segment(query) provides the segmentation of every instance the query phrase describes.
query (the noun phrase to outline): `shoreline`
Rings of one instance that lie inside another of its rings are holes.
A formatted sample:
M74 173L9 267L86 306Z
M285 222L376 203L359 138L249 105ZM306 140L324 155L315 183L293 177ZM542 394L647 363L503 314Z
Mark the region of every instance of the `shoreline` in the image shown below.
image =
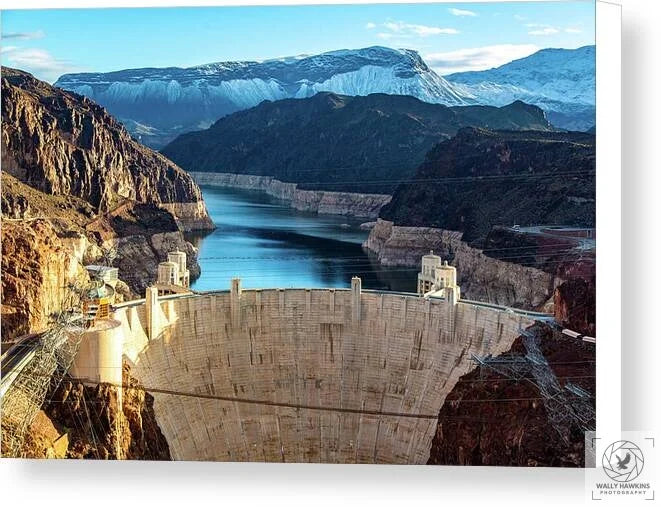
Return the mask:
M286 202L294 209L322 214L340 215L373 220L377 219L381 208L391 200L392 196L385 194L373 194L299 189L298 184L284 182L270 176L263 176L244 174L224 173L196 172L192 171L188 173L198 185L225 188L235 188L260 191Z

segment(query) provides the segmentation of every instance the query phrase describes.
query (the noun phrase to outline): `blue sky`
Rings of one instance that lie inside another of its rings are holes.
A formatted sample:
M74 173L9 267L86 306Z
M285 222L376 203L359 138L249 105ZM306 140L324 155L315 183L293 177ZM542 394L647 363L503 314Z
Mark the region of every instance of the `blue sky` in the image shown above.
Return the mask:
M93 71L101 72L140 67L188 66L227 60L258 60L303 54L311 54L337 49L352 49L377 45L418 50L428 64L440 73L491 68L547 47L574 48L594 43L594 1L561 2L445 3L432 4L236 7L108 9L9 10L2 12L2 64L27 70L42 79L52 82L63 73Z

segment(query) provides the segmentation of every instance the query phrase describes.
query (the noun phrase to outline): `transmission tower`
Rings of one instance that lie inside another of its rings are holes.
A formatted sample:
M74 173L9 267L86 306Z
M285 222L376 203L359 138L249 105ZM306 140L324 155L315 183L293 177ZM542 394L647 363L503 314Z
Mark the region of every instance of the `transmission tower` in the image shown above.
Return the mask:
M20 343L16 346L25 348L17 352L22 356L14 368L21 368L2 397L0 408L2 434L1 439L1 453L3 457L21 457L25 437L37 414L41 408L48 392L57 388L68 371L77 353L84 330L82 325L82 316L79 311L81 298L84 290L84 284L77 283L66 286L67 292L62 306L63 310L53 315L49 329L30 342Z
M520 330L526 352L525 356L506 355L494 358L490 355L482 357L472 354L472 359L480 368L480 375L484 367L516 382L526 381L531 383L538 389L543 400L549 422L565 442L569 443L570 432L572 427L577 427L583 431L594 431L596 415L590 394L578 385L568 382L563 387L560 383L540 349L541 338L538 333L534 333L527 330Z

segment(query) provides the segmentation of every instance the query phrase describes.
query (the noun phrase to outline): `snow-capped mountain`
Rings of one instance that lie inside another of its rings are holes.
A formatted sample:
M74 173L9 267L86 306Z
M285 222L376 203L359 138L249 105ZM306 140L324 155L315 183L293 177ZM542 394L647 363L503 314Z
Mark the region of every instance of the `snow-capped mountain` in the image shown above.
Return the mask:
M554 125L571 130L586 130L595 125L595 45L572 49L543 49L529 56L490 70L458 73L444 76L462 96L471 97L479 103L498 106L508 104L515 100L520 100L537 105L546 111L549 119Z
M252 107L265 100L309 97L321 91L327 91L345 95L367 95L373 93L414 96L426 102L450 105L475 104L473 99L465 96L426 65L417 52L405 49L399 50L382 47L371 47L363 49L334 51L311 56L290 57L259 62L221 62L186 68L144 68L105 73L88 73L66 74L57 79L56 86L84 95L99 103L120 119L133 134L147 144L157 148L181 133L207 127L221 117L236 111Z

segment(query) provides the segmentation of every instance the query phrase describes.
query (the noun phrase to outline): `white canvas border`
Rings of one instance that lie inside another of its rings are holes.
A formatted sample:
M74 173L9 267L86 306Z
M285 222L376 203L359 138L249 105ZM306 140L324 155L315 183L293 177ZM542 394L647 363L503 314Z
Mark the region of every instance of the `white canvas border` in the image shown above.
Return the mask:
M597 244L597 329L596 359L597 393L597 435L619 435L621 428L621 350L622 328L621 304L622 300L621 207L622 150L621 141L621 6L613 3L598 1L596 7L596 52L597 74L596 83L597 113L596 155L597 159L597 204L596 208Z

